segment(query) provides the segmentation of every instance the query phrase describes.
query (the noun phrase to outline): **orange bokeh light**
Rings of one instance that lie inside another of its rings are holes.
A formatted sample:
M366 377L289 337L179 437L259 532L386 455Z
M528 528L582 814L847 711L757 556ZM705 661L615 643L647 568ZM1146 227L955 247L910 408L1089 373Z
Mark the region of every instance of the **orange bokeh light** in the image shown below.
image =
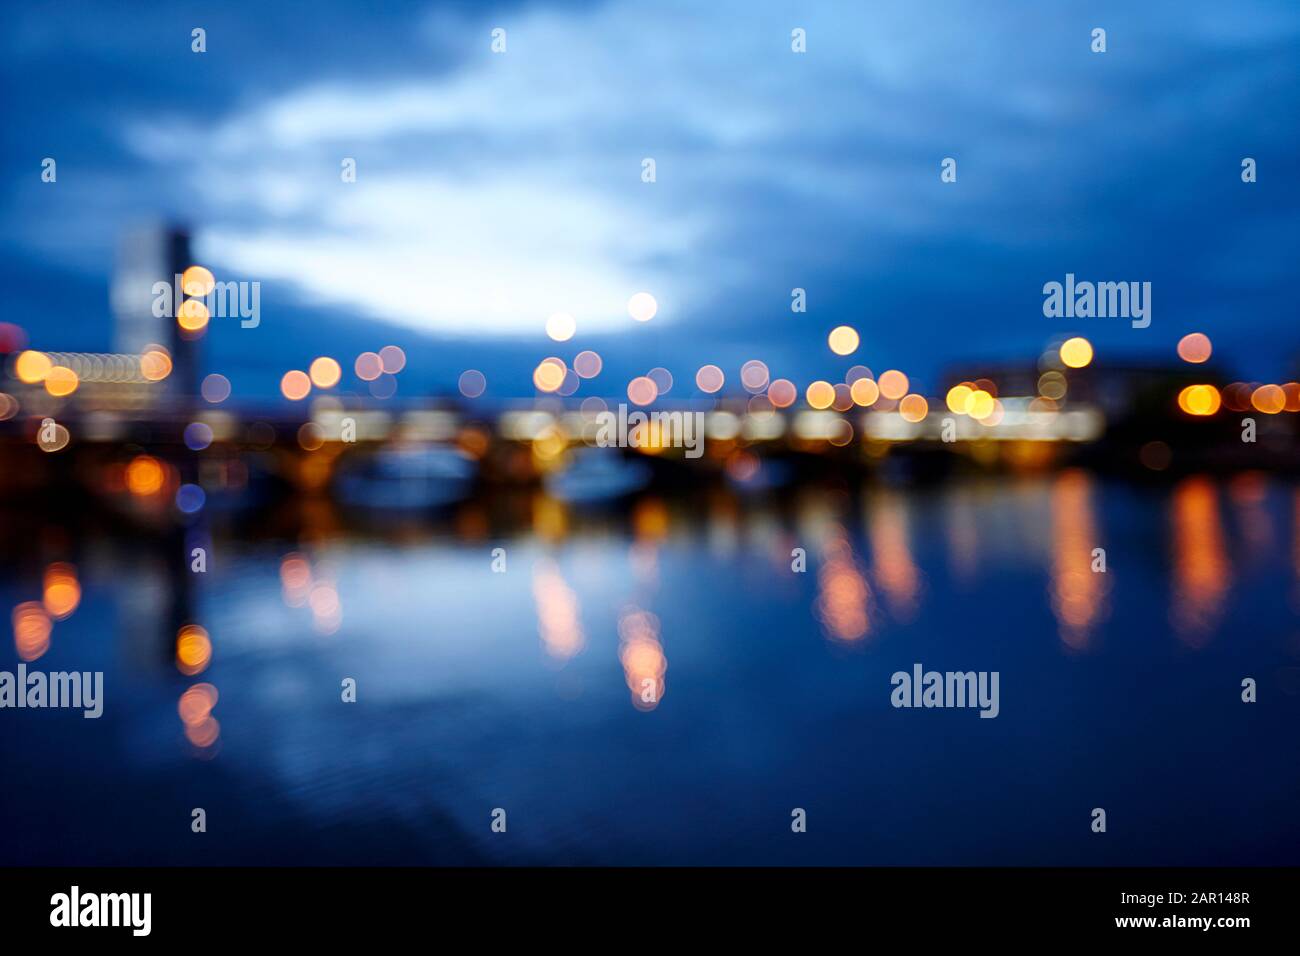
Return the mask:
M806 390L805 397L808 405L815 409L822 410L829 408L835 399L835 389L830 383L823 380L818 380L810 384Z
M176 644L176 664L181 673L190 676L200 673L208 667L212 653L211 639L205 629L198 625L188 624L179 629Z
M21 660L31 662L41 657L49 649L52 626L52 620L41 603L32 601L19 604L12 613L12 621L16 651Z
M292 370L285 373L281 380L280 389L283 396L292 401L298 401L303 399L309 394L312 384L310 377L304 372L300 370Z
M80 383L79 377L73 369L63 366L56 365L51 367L44 379L44 385L47 392L53 397L67 397L76 391Z
M901 371L891 369L884 372L880 377L878 383L880 394L890 400L898 400L907 394L909 386L908 377Z
M928 413L928 402L924 397L918 394L913 393L905 396L901 401L899 407L899 414L906 421L913 423L918 423L924 420Z
M47 355L41 352L29 350L20 353L15 363L15 373L21 381L27 384L41 383L54 365Z
M126 482L128 490L134 495L144 497L156 494L162 489L166 476L164 466L156 459L147 455L139 455L128 464L126 471Z
M1212 415L1219 410L1221 403L1221 397L1219 391L1212 385L1199 384L1185 387L1179 394L1178 403L1181 410L1190 415L1201 417Z
M63 620L70 616L79 605L81 598L81 590L74 567L69 564L59 562L50 565L45 572L43 586L43 604L50 617L57 621Z
M142 377L151 382L162 381L170 375L173 365L171 358L166 352L156 348L147 350L140 357L140 372Z
M1196 364L1203 363L1209 359L1212 353L1212 345L1210 339L1204 334L1199 332L1186 335L1177 343L1177 353L1181 359L1187 362Z
M203 330L209 324L210 316L207 306L200 299L186 299L177 311L176 319L180 327L186 331L195 332Z
M309 367L309 374L312 384L319 388L331 388L340 382L342 372L340 364L334 359L326 356L315 358Z
M1267 384L1255 389L1251 396L1251 403L1255 409L1265 414L1277 414L1285 410L1287 402L1286 393L1282 387L1271 384Z

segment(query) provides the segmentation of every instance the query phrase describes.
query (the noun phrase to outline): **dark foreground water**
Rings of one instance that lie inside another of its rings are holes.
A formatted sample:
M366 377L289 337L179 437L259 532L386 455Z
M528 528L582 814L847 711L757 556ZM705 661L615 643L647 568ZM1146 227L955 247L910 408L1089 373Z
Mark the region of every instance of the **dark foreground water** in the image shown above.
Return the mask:
M3 610L40 598L51 561L71 562L82 595L72 615L54 624L47 649L9 637L0 648L0 670L16 670L20 643L34 670L103 670L106 702L102 719L56 710L0 710L0 863L1203 864L1300 864L1300 489L1256 475L1141 489L1070 472L1045 478L847 493L811 489L753 502L714 492L694 500L644 499L622 513L584 516L541 498L506 511L472 504L444 520L391 523L304 503L290 519L214 526L207 574L175 574L174 553L121 533L31 532L29 518L6 518ZM927 670L999 671L999 717L982 720L975 709L893 709L889 675L919 663ZM186 644L177 657L176 624L194 621L211 637ZM1242 703L1245 677L1258 681L1258 703ZM192 809L206 810L207 833L191 832ZM792 548L806 549L807 572L792 572ZM1092 833L1093 808L1106 809L1106 833ZM807 833L791 832L794 808L806 811ZM493 572L492 548L505 548L505 573ZM1105 548L1106 574L1093 572L1094 547ZM342 702L344 679L356 680L356 703ZM505 809L506 833L491 830L494 809Z

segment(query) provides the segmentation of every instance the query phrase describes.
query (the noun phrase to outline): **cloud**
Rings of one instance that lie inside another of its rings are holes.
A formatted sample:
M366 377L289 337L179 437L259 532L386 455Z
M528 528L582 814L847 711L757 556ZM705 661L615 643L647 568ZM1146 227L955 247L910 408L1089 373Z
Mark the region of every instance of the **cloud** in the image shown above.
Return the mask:
M1048 333L1035 309L1036 291L1050 277L1091 267L1161 280L1161 301L1202 318L1249 274L1269 287L1253 294L1276 300L1297 199L1286 183L1296 164L1294 68L1300 12L1286 3L1255 2L1229 17L1218 3L1187 3L1177 19L1119 2L1078 10L1056 4L895 1L864 4L656 3L615 0L599 4L464 5L359 18L324 4L319 29L287 36L282 56L268 61L268 35L248 9L225 8L212 58L184 75L212 92L179 110L141 56L120 139L136 166L97 180L93 163L22 208L48 211L21 235L49 253L72 242L47 204L63 200L87 211L85 234L116 228L124 208L161 208L195 223L201 254L213 265L292 289L298 301L446 335L538 335L549 311L571 311L583 332L632 330L623 305L635 290L654 291L679 354L740 341L796 355L823 348L828 321L863 321L867 345L889 347L888 362L929 362L936 336L956 355L975 313L1005 311L1007 320L981 323L981 346L1026 355ZM1234 167L1246 150L1262 159L1258 195L1242 196ZM805 286L817 307L796 325L786 305L791 286ZM959 185L938 183L942 157L959 159ZM1090 28L1107 26L1110 52L1089 53ZM508 30L508 53L490 53L491 28ZM792 27L807 29L808 54L790 52ZM357 159L358 182L339 181L341 158ZM640 182L642 158L656 159L658 182ZM1248 272L1223 264L1245 258Z

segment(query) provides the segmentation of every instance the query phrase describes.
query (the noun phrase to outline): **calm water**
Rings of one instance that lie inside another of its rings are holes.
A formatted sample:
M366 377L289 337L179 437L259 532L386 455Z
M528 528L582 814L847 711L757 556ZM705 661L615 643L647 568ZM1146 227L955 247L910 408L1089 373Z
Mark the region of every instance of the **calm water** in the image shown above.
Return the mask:
M1139 488L1072 472L1043 478L949 485L927 490L802 491L753 502L715 494L697 500L643 499L626 513L585 517L542 499L507 509L470 506L443 522L393 524L341 518L326 505L303 506L291 519L214 527L207 575L169 574L168 552L119 533L28 532L18 516L5 519L4 610L39 598L49 561L74 563L82 599L29 668L104 670L106 711L96 722L69 711L0 710L0 812L6 824L0 863L460 863L1203 864L1300 863L1300 531L1300 488L1270 478L1191 479L1167 488ZM975 710L891 708L889 675L919 662L928 669L1000 671L1000 717L980 720ZM175 622L198 621L211 637L211 653L177 665ZM180 719L180 695L202 681L219 694L210 722ZM13 636L0 647L0 670L15 670L19 658ZM1108 833L1089 832L1092 808L1107 809ZM208 833L190 833L191 808L207 810ZM1259 703L1241 703L1240 681L1258 680ZM808 811L808 833L790 832L794 807ZM1092 573L1092 548L1106 548L1107 574ZM490 832L492 809L507 810L507 833ZM660 699L644 704L631 691L645 679ZM794 547L807 549L807 573L791 572ZM356 679L357 703L340 701L343 679ZM492 573L494 547L506 549L506 573Z

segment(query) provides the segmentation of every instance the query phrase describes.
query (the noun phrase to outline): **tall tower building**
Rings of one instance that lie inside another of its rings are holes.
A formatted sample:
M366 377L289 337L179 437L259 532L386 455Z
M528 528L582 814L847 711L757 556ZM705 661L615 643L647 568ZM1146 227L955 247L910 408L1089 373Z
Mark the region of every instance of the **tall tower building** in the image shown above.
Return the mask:
M197 396L198 386L200 337L187 337L174 318L181 299L180 277L192 263L188 231L173 226L155 225L130 230L120 240L111 291L111 302L115 320L114 351L139 354L149 345L161 345L171 354L172 372L165 384L165 394L174 400ZM167 285L171 291L160 297L158 283Z

